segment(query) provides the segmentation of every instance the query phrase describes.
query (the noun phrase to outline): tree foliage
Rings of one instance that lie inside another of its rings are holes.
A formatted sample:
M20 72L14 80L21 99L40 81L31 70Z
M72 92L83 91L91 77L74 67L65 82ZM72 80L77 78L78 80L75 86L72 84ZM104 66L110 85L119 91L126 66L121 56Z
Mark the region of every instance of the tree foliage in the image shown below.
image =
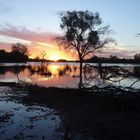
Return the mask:
M26 62L28 59L28 53L29 55L28 48L27 49L26 45L19 43L15 43L17 44L12 44L11 49L11 54L13 61L18 63L19 62Z
M103 23L101 18L100 17L98 12L94 13L89 11L66 11L68 12L63 12L60 14L61 20L60 28L64 31L64 36L58 38L65 48L73 49L77 52L80 63L80 77L79 88L83 87L82 86L82 65L83 61L86 56L90 56L92 57L94 52L98 49L104 47L104 45L108 43L111 40L107 37L104 36L109 34L109 26L102 26Z
M29 48L25 47L27 46L20 43L15 43L17 44L12 44L11 48L11 52L7 52L4 50L0 50L0 62L26 62L28 59L29 54L28 49Z
M110 41L110 38L105 37L105 35L108 35L109 31L109 26L102 26L103 23L101 18L100 17L98 12L94 13L89 11L66 11L68 12L63 12L60 14L61 20L60 28L64 31L64 36L59 38L63 43L63 44L66 48L70 48L75 49L78 54L79 60L82 61L87 55L92 54L98 49L101 48Z
M140 53L136 54L134 56L134 60L140 61Z
M28 48L27 49L26 45L19 43L15 43L17 44L12 44L11 48L11 52L14 53L19 53L25 56L28 56L29 55Z

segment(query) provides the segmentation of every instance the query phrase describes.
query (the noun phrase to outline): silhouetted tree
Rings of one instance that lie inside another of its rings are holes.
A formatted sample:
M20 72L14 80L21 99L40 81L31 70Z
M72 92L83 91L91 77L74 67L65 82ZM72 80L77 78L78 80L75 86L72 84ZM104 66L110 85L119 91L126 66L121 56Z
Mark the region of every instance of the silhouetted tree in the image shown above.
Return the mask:
M13 61L17 62L18 65L18 62L26 62L28 59L29 51L28 53L28 48L26 47L27 46L20 43L15 43L17 44L12 44L11 49L11 59L13 59Z
M109 33L109 26L106 26L102 27L102 21L100 17L98 12L94 13L89 11L66 11L68 12L63 12L60 14L61 18L61 22L60 26L63 31L64 29L64 36L59 38L58 39L63 42L63 46L64 46L67 48L73 49L77 52L80 63L80 80L79 87L81 87L82 83L82 65L83 61L86 56L92 56L95 51L96 50L103 47L106 44L110 41L110 38L106 38L105 35Z
M0 50L0 62L4 62L5 61L7 56L8 56L8 53L4 50Z
M110 55L110 60L115 60L113 61L118 60L118 57L113 55Z
M44 50L40 53L41 65L42 67L46 59L47 55L46 51Z
M140 61L140 53L134 55L134 60L139 61Z
M45 50L43 50L40 54L40 59L42 59L42 61L45 61L47 54Z
M11 51L12 52L19 52L24 55L27 56L29 55L28 49L26 45L19 43L15 43L17 44L12 44Z
M41 61L40 60L40 57L38 56L37 56L33 59L37 62Z

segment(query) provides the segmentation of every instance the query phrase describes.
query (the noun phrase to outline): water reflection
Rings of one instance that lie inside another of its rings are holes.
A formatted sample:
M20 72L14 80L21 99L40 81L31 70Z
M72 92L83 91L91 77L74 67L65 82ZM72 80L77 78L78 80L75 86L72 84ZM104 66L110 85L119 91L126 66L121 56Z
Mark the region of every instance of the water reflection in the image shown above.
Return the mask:
M79 74L78 69L77 71L78 67L76 64L68 65L69 64L50 63L45 63L42 65L38 63L32 63L34 64L30 64L23 67L21 66L17 67L13 66L1 66L2 71L1 69L0 80L2 82L18 82L22 81L34 83L44 86L50 86L55 87L53 86L60 87L72 87L76 88L77 86Z
M130 66L132 67L121 66L121 68L118 64L118 66L103 66L100 64L99 64L96 66L94 66L90 64L86 64L84 68L84 76L86 80L91 82L92 83L91 86L99 86L103 87L109 85L115 85L125 87L130 87L131 89L132 85L133 85L137 83L137 86L136 84L135 88L139 88L140 83L139 74L140 67L136 66L137 67ZM98 84L96 83L95 82L96 79L98 82ZM94 80L94 84L93 82ZM89 83L88 84L89 86Z
M140 78L140 67L136 67L138 66L134 67L134 72L135 76Z
M9 66L11 67L7 66L0 66L0 81L9 82L18 82L19 84L20 80L20 79L24 80L27 78L23 76L25 75L28 75L27 68L26 66ZM22 77L21 79L19 76L19 75Z
M79 84L80 73L79 72L79 64L77 63L45 63L41 64L37 63L28 63L28 65L16 66L4 66L6 65L0 66L0 82L21 82L21 81L34 83L42 86L51 87L63 87L78 88ZM88 87L96 85L101 86L109 85L111 84L125 86L130 86L137 80L139 81L135 83L134 87L139 88L139 84L140 84L139 80L138 80L140 76L140 67L138 66L128 65L130 66L125 66L125 65L120 67L118 66L109 66L111 65L105 66L94 64L87 64L83 66L82 82L82 86L84 87Z
M38 74L38 75L46 77L51 77L52 75L52 71L48 69L48 64L44 65L31 65L29 68L30 75Z
M21 67L17 66L11 66L13 67L4 66L0 66L0 74L2 75L3 73L3 75L7 73L8 72L15 74L19 74L20 72L24 72L24 70L28 67L24 66L19 66Z

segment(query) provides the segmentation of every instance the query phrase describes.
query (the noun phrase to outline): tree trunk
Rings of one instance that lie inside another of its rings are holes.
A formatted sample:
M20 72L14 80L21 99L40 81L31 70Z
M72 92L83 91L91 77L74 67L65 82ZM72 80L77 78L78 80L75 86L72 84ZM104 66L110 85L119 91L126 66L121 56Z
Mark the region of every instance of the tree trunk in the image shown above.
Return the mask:
M79 82L79 88L82 88L82 75L83 69L82 71L83 67L83 63L81 59L80 62L80 75L79 79L80 77Z
M70 140L71 138L70 139L70 134L69 127L65 126L64 135L64 140Z
M20 82L19 77L19 70L20 72L18 65L18 64L17 62L16 70L17 82L18 84Z

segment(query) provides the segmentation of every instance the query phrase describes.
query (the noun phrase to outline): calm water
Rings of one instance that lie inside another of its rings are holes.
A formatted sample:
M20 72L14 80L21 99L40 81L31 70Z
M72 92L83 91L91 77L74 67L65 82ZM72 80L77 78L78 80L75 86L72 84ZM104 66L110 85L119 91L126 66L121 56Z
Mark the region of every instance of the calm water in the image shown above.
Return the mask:
M65 87L73 88L77 88L79 84L79 64L77 63L55 63L57 62L51 63L46 63L42 66L41 64L36 62L37 63L33 63L19 64L19 67L16 67L16 64L12 63L6 63L0 64L0 82L25 82L34 83L42 86L51 87L60 87L67 88ZM83 79L83 85L87 86L91 86L95 85L102 86L110 84L124 86L124 87L129 86L130 86L136 81L139 79L140 67L140 65L122 64L104 64L101 66L119 66L124 69L130 71L128 72L136 73L136 76L125 77L119 76L113 76L110 80L106 79L102 79L98 69L96 66L99 66L96 64L90 64L94 66L92 70L86 71L86 73L82 75ZM140 87L140 82L138 81L133 86L133 87L138 88ZM110 75L109 71L107 74Z
M17 139L21 139L33 140L31 139L40 140L63 140L65 135L67 128L64 123L69 124L69 119L72 129L78 121L74 122L76 114L79 121L80 120L77 112L79 111L80 117L81 119L81 110L75 110L71 113L71 109L68 114L69 105L65 110L61 104L59 110L56 110L46 104L31 103L31 102L27 103L24 99L28 94L25 90L18 88L6 87L0 86L0 139L5 140ZM34 83L42 86L51 87L61 87L78 88L80 76L79 71L79 63L45 63L43 66L39 63L33 63L21 64L17 68L16 64L8 63L0 64L0 82L25 82ZM102 69L102 74L97 64L90 64L94 67L86 67L86 70L83 65L83 72L82 77L83 81L83 85L87 87L96 85L101 86L111 84L115 85L128 86L132 85L136 80L137 82L132 86L136 88L140 88L140 83L138 80L140 79L140 65L128 65L118 64L122 69L128 71L134 75L122 75L123 71L119 71L116 68L112 70ZM79 132L78 132L74 139L76 140L84 138L80 137ZM107 66L111 66L115 64L107 64ZM73 115L69 115L74 113L74 121L73 119ZM117 71L120 75L116 75ZM115 75L113 71L117 70L115 73ZM99 140L95 138L92 140ZM106 64L101 65L104 67ZM116 63L115 66L119 66ZM83 110L83 106L81 109ZM77 126L79 127L79 123ZM62 110L60 109L62 107ZM73 108L76 109L76 107Z

